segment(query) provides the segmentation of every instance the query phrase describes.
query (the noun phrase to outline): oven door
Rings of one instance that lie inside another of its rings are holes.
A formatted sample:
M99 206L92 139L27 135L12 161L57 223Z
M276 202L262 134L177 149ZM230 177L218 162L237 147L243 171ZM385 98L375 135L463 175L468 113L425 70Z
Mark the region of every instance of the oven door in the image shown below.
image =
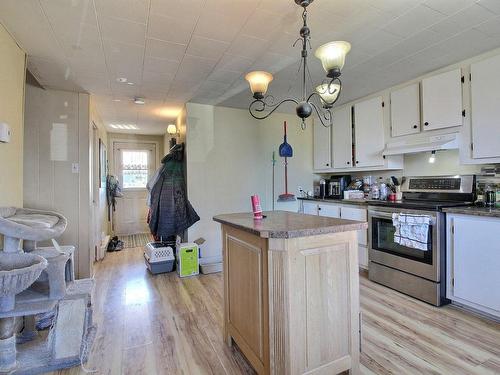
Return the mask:
M434 212L412 211L402 210L396 212L405 212L417 214L426 214L431 216L431 224L429 227L427 250L420 250L400 245L394 242L394 238L395 228L392 222L392 213L396 211L380 211L378 207L377 210L369 210L369 231L370 241L369 260L396 269L431 280L436 282L440 282L439 262L440 264L440 234L438 230L440 218L438 213Z

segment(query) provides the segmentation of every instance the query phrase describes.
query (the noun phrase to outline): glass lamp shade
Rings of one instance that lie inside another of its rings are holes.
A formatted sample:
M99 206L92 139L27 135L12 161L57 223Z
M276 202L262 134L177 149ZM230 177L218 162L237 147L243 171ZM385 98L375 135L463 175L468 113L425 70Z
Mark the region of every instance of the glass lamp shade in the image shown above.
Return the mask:
M259 98L263 98L263 97L267 91L269 83L273 80L273 76L269 73L264 71L254 71L246 74L245 79L249 82L250 88L254 97Z
M336 83L326 83L320 85L316 87L316 91L319 95L324 106L325 105L329 105L333 104L336 100L340 92L340 85Z
M167 128L167 133L171 135L173 135L177 133L177 130L176 125L172 124L169 124Z
M334 77L339 76L345 62L345 58L351 47L350 43L343 41L335 41L323 45L318 48L315 52L315 56L320 60L324 69L327 73L327 77Z

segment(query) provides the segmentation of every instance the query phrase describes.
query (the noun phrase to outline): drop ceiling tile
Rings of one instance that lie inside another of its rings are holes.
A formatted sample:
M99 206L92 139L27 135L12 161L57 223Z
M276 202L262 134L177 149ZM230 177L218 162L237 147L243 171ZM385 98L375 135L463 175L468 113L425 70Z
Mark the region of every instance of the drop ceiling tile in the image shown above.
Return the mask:
M500 17L495 17L497 18L492 19L481 24L475 27L474 28L487 35L494 38L500 38Z
M217 69L227 70L235 72L243 72L247 71L252 64L254 60L245 57L232 55L227 53L225 53L217 65Z
M151 0L151 14L157 14L172 17L177 17L185 13L191 13L195 12L200 13L203 11L205 2L207 0L181 0L183 1L175 0Z
M233 40L242 27L248 15L238 17L234 17L230 15L212 10L206 10L201 16L196 26L194 33L196 35L212 39L230 42ZM224 27L219 26L224 24Z
M475 3L477 0L426 0L423 4L427 6L446 15L451 15Z
M274 53L268 52L263 54L254 62L249 70L263 70L268 71L273 74L289 66L295 64L298 70L299 62L299 57L292 57ZM315 60L310 60L311 62Z
M240 56L247 57L252 59L256 59L261 55L267 50L269 46L269 42L266 40L242 34L237 36L227 51L227 53Z
M383 29L391 33L405 38L438 22L445 18L443 14L435 10L423 5L414 8L394 20L383 27Z
M194 35L189 43L186 53L187 54L200 57L217 59L221 58L225 51L226 51L230 44L227 42L216 40L206 38Z
M259 2L254 0L240 0L236 1L232 0L206 0L205 9L212 9L218 12L222 12L232 16L238 17L243 15L250 14L256 9Z
M258 4L258 8L261 9L278 14L286 12L297 7L296 4L292 3L288 0L263 0Z
M146 29L146 25L141 23L133 22L110 17L99 17L102 38L132 44L143 45L145 41Z
M430 29L441 35L443 35L449 37L453 36L462 32L463 31L463 27L461 25L454 21L449 18L447 18L431 26Z
M0 2L0 21L9 31L20 45L23 50L40 58L51 59L64 59L64 53L60 50L56 40L53 35L50 24L44 14L38 2L21 2L17 0L5 0Z
M61 0L40 0L40 3L51 22L51 23L56 24L69 19L73 22L80 23L84 23L97 24L96 17L92 0L79 0L75 1Z
M239 78L242 74L241 72L236 72L217 68L208 76L208 80L211 80L223 83L227 83L231 84L232 83Z
M149 19L148 32L149 37L165 41L183 44L188 44L195 26L198 19L198 15L188 14L183 14L181 17L177 16L170 17L152 14Z
M144 69L150 72L155 73L159 73L168 75L176 73L181 62L174 60L164 59L152 57L150 56L146 56L144 62Z
M353 43L353 48L360 48L362 52L371 55L376 55L393 46L397 44L403 40L403 38L399 36L393 34L385 30L374 30L371 35L360 42L357 45Z
M152 57L173 60L177 61L181 61L185 53L187 46L183 44L169 42L148 38L146 45L146 55Z
M276 31L280 28L280 23L283 21L274 13L270 12L263 9L257 9L248 19L241 31L243 34L263 39L272 39Z
M394 14L394 16L398 16L406 12L412 8L418 6L423 0L418 1L412 0L386 0L382 1L378 0L369 0L368 4L386 13Z
M458 24L462 27L462 30L465 30L495 17L495 14L488 10L476 4L471 6L456 13L447 19Z
M175 77L175 72L170 74L166 73L151 72L146 70L143 71L142 83L145 84L153 84L160 85L169 86L174 79Z
M212 59L208 59L187 55L186 55L182 61L178 71L176 75L176 80L187 81L200 81L205 80L217 63L217 60Z
M500 2L497 0L477 0L477 3L481 6L493 12L498 15L500 15Z
M94 0L99 15L114 17L130 21L142 23L146 24L146 19L149 8L149 0Z

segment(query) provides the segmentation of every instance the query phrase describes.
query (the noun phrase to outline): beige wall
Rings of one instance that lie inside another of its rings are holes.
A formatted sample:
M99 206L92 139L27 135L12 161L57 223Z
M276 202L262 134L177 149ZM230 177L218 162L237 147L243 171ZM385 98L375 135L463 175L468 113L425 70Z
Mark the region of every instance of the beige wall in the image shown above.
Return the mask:
M246 110L187 103L186 160L188 198L199 215L201 220L188 230L188 241L203 237L206 241L202 248L202 257L215 257L221 255L220 225L212 221L212 216L222 213L251 211L250 195L257 194L261 197L263 209L268 210L272 208L272 151L276 150L276 197L284 191L282 159L277 155L278 146L283 142L282 126L285 119L289 122L289 142L293 147L295 153L289 164L289 191L295 194L299 185L305 188L312 187L312 133L310 125L305 132L300 129L296 116L278 114L274 114L272 119L263 122L253 119ZM276 203L275 209L298 210L297 202L284 204Z
M11 134L11 142L7 144L0 142L0 206L23 206L23 138L24 128L23 124L24 108L25 64L25 54L0 23L0 122L5 122L10 126Z

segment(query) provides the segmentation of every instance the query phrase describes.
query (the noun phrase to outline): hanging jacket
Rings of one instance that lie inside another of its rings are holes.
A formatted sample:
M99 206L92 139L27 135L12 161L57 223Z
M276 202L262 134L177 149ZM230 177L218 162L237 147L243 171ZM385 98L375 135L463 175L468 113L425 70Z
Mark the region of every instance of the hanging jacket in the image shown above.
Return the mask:
M160 172L157 180L151 190L151 208L149 226L152 234L157 237L164 237L181 234L188 228L201 219L188 201L184 176L183 157L184 149L183 145L178 145L162 160L163 166Z

